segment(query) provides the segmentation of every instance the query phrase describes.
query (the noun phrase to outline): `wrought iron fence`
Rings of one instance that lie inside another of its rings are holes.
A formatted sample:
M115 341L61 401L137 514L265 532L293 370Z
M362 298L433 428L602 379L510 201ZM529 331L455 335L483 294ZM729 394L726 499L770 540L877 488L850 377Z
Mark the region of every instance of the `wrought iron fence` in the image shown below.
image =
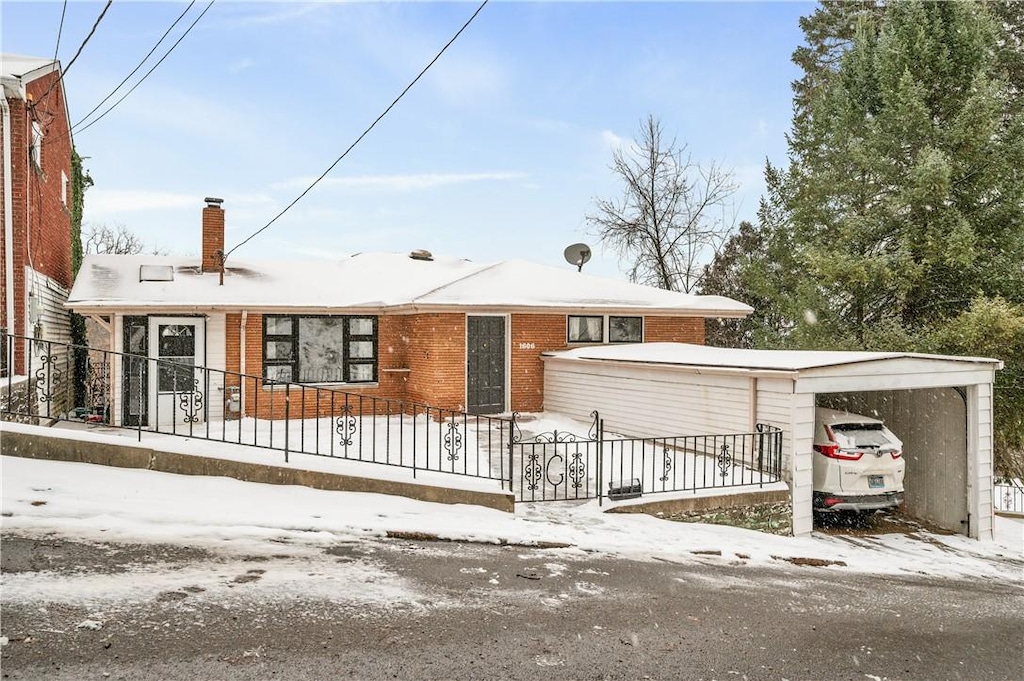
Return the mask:
M527 441L513 440L510 468L517 471L516 500L524 502L616 498L624 498L643 494L754 486L780 481L782 473L782 430L766 424L758 424L756 432L718 435L697 435L643 438L605 437L603 420L595 410L592 414L594 420L587 435L555 431L540 434Z
M1008 479L997 479L993 487L993 499L995 511L999 512L1019 514L1024 514L1024 485L1018 480L1006 478Z
M515 412L508 418L475 414L397 399L369 396L328 387L272 380L263 377L183 363L182 358L164 359L5 334L1 340L10 359L16 343L25 348L26 376L7 375L0 383L0 418L33 423L67 422L130 432L141 441L144 432L206 440L206 446L239 445L281 451L286 463L297 453L413 469L413 475L425 470L501 481L520 502L614 498L628 495L761 485L781 479L782 433L778 428L759 424L755 433L639 438L605 437L603 421L595 410L588 434L554 431L523 440ZM76 388L73 378L76 362L86 363L86 380Z
M143 433L183 436L218 443L247 446L282 451L285 461L297 453L408 468L415 474L424 470L497 480L512 486L508 453L514 427L513 419L473 414L402 400L368 396L327 387L268 380L260 376L183 364L180 359L168 360L6 334L2 343L11 356L16 337L27 343L26 377L7 376L0 384L0 414L4 419L38 423L67 422L129 430L141 441ZM76 357L87 361L87 381L76 390L72 377Z

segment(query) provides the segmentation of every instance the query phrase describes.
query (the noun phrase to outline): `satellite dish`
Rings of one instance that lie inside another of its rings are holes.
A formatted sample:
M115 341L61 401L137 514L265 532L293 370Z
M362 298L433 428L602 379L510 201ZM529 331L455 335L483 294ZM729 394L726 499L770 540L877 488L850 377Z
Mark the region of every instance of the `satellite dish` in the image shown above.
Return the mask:
M578 267L578 271L582 271L582 266L590 260L592 255L590 247L583 243L576 243L565 248L564 252L564 256L567 262Z

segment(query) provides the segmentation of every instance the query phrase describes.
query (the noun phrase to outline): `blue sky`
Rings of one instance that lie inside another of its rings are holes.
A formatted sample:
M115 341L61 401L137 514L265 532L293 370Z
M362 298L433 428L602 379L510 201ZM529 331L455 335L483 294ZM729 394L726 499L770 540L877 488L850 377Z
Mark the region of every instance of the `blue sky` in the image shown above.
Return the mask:
M799 75L789 56L801 40L797 19L813 10L813 3L528 3L491 1L472 25L398 105L324 181L271 228L236 252L233 259L325 257L378 250L404 252L418 247L483 263L513 256L562 266L562 248L579 240L596 246L590 272L622 278L618 255L599 249L584 220L596 197L618 197L622 187L608 168L614 145L632 137L649 112L701 162L717 160L734 169L741 189L737 197L739 218L753 218L763 187L763 161L784 162L791 109L790 83ZM86 195L85 223L123 224L150 244L182 255L198 253L201 200L210 195L225 198L228 249L265 224L330 164L392 100L474 11L477 3L248 3L219 0L161 66L128 98L100 122L74 136L96 185ZM77 122L135 66L187 4L115 1L65 80L72 120ZM62 8L61 2L2 3L3 52L52 57ZM101 2L69 2L58 55L66 64L102 9ZM168 47L207 3L200 0L136 78Z

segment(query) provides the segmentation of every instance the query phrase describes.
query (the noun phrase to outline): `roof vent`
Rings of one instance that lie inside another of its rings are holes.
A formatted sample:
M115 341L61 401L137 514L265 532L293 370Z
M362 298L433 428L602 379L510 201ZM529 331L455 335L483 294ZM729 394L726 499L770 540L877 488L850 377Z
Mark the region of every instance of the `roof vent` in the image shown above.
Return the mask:
M139 282L168 282L173 281L173 266L167 265L140 265Z
M411 259L423 261L433 261L433 256L431 252L423 249L413 250L409 255Z

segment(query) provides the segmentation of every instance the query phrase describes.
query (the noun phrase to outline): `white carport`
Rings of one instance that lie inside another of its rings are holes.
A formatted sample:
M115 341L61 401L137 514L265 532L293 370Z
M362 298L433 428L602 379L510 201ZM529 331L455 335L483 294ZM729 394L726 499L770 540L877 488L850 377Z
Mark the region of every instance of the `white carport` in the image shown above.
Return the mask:
M745 350L672 343L649 343L633 345L601 345L545 354L544 409L586 420L593 409L600 410L608 430L634 436L652 436L752 432L758 422L770 424L784 430L783 465L792 493L794 534L812 532L812 444L816 404L877 415L904 441L906 508L910 514L949 530L982 539L992 538L992 389L995 373L1003 364L995 359L903 353Z

